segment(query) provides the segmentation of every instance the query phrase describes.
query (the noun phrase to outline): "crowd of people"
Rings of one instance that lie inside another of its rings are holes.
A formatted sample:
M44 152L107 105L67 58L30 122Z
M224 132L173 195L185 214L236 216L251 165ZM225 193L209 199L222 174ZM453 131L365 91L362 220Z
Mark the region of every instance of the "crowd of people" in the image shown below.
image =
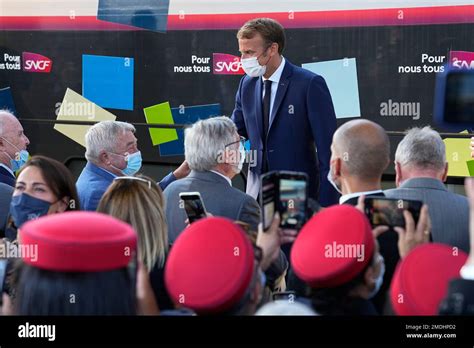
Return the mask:
M341 195L339 203L315 210L300 230L280 228L280 216L276 213L270 227L264 231L261 222L261 209L255 198L232 186L232 178L241 172L245 154L242 137L231 118L223 116L199 121L185 129L185 160L181 166L160 181L141 174L141 157L133 125L117 121L104 121L91 126L86 135L86 165L77 181L63 164L51 158L38 155L30 157L27 151L29 142L18 119L4 109L0 114L0 258L7 268L2 287L2 315L406 315L473 314L474 252L474 179L466 179L464 196L449 192L444 184L448 171L444 144L439 134L429 127L409 129L395 152L396 189L382 190L382 175L390 164L390 141L384 129L370 120L347 121L335 131L332 141L328 180ZM404 209L405 227L371 226L364 206L366 197L384 197L421 200L423 205L417 218ZM181 192L199 192L206 206L207 216L193 222L188 221L180 196ZM281 250L284 245L291 246L288 256Z

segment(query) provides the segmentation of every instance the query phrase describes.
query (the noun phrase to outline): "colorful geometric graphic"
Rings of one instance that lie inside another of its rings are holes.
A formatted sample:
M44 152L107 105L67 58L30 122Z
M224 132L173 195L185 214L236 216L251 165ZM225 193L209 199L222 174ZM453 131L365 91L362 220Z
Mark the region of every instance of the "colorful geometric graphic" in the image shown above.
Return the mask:
M134 100L134 59L126 57L98 56L93 55L83 55L82 70L82 91L84 97L104 108L108 108L128 110L133 110Z
M170 124L174 124L173 118L169 102L158 104L144 109L145 118L148 124L153 123ZM176 129L156 128L149 128L151 138L153 146L173 141L178 139L178 137Z
M97 19L115 23L122 24L158 32L166 32L169 6L169 0L99 0Z
M337 118L349 118L361 116L356 62L356 58L344 58L344 59L329 61L302 64L302 67L317 74L322 76L325 80L327 84L331 94Z
M15 115L16 114L16 110L11 91L11 87L8 87L0 89L0 109L2 109L7 110L11 112Z
M445 144L446 148L446 159L448 163L448 175L453 176L466 177L473 176L470 172L470 166L469 162L472 162L471 154L470 149L470 138L447 138L443 140ZM466 130L460 133L468 133Z
M116 116L96 105L71 89L68 88L61 104L57 118L57 120L76 121L96 121L115 120ZM91 126L92 125L79 125L57 124L53 128L77 143L85 147L85 135Z
M192 124L201 119L205 119L221 115L221 111L220 104L207 104L209 105L189 106L182 106L171 109L174 124ZM175 156L184 155L184 129L177 129L176 131L178 136L177 140L165 143L159 145L160 156Z

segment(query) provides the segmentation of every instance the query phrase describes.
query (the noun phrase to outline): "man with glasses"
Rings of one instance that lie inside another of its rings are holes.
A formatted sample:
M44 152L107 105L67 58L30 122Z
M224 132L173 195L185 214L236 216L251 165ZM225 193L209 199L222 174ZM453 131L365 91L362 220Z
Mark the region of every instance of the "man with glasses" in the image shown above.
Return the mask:
M257 164L248 168L247 193L256 198L259 192L259 175L272 170L287 170L304 172L309 175L309 196L325 206L337 203L337 192L332 188L327 179L329 171L330 147L332 136L336 128L336 120L331 96L324 79L320 76L292 64L282 56L285 43L285 35L282 26L277 22L268 18L258 18L246 22L237 34L243 69L246 73L240 83L236 96L235 108L232 117L238 129L238 133L250 140L251 149L257 153Z
M244 141L237 133L237 128L230 118L222 116L196 122L193 126L185 130L185 158L192 172L185 178L171 183L164 191L166 202L166 217L168 224L169 242L173 243L186 227L187 216L185 212L184 205L179 196L181 192L199 192L207 212L214 216L223 217L249 225L250 230L257 231L260 220L260 208L253 197L232 186L232 178L240 172L245 158ZM271 287L287 268L288 264L285 256L281 250L276 259L266 270L267 284Z
M121 176L131 176L137 173L140 169L142 165L142 157L137 145L137 139L134 134L135 130L134 126L128 123L116 121L103 121L92 126L86 134L86 151L85 156L87 160L87 164L83 170L76 183L82 209L85 210L95 211L102 196L114 179ZM186 163L183 163L180 167L173 172L168 174L159 184L162 189L175 180L183 177L187 175L189 171Z
M245 158L244 141L238 134L234 123L227 117L222 116L199 121L185 131L185 158L191 170L190 174L185 178L171 183L164 191L166 202L166 213L170 243L174 242L180 233L185 229L187 216L179 196L180 192L199 192L208 213L217 216L222 216L249 224L252 229L256 231L260 218L260 209L255 199L232 186L232 180L241 170Z
M0 110L0 183L3 183L13 187L15 184L15 176L14 172L20 169L26 162L28 160L29 154L26 149L30 142L24 133L23 128L17 118L12 114L6 110Z

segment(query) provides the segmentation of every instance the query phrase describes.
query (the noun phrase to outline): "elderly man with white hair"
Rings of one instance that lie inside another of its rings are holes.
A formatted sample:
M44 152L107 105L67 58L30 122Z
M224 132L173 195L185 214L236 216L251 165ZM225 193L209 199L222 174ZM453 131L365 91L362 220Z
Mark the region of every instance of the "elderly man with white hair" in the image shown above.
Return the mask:
M108 187L116 177L123 176L132 176L140 170L142 163L141 153L138 149L134 126L126 122L114 121L102 121L91 127L86 134L86 151L85 155L87 162L76 183L82 209L85 210L95 211L101 198ZM180 167L173 172L167 175L159 184L162 189L175 180L183 177L188 174L187 164L183 163Z
M16 117L7 110L0 110L0 183L4 183L13 187L15 184L15 176L14 172L20 169L26 162L28 160L29 154L26 149L30 142L24 133L22 126Z
M248 224L255 232L260 221L260 209L255 199L232 186L232 178L240 172L245 155L242 144L235 125L228 117L222 116L196 122L193 126L185 130L185 158L192 172L184 179L178 180L169 185L164 192L166 200L166 213L170 243L174 241L185 228L185 220L187 219L184 208L180 201L179 193L195 191L200 193L207 211L213 215L226 217L233 220L238 220Z
M186 227L186 213L179 196L180 192L199 192L208 213L248 224L251 231L257 231L260 220L260 208L254 198L232 186L232 178L240 173L245 158L244 139L239 136L236 126L229 117L222 116L199 121L185 131L185 158L192 172L185 178L171 183L164 191L166 202L166 215L168 226L169 240L172 244ZM278 257L265 272L267 283L272 289L275 283L288 267L288 263L284 253L280 250Z
M398 188L385 191L385 195L391 198L420 200L428 205L430 218L432 223L432 241L447 244L469 252L469 205L466 197L449 191L444 184L447 178L448 168L445 145L439 133L429 127L423 128L413 128L408 131L403 139L398 145L395 156L396 184Z

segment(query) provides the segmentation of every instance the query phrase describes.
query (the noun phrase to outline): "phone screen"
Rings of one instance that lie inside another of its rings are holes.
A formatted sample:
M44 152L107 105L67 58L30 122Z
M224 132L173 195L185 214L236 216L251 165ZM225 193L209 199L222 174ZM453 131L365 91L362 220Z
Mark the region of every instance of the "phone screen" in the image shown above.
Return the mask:
M199 195L180 195L182 200L183 198L185 211L190 223L192 223L199 219L206 217L206 211L203 203Z
M280 178L280 186L281 226L288 227L300 227L304 224L306 216L306 195L307 191L306 187L307 183L305 180L291 179Z
M445 118L447 122L456 123L473 123L474 119L474 73L462 73L452 73L447 77L446 86Z
M365 209L372 226L379 226L381 225L394 227L396 226L405 227L405 221L403 213L404 210L409 210L412 214L412 215L416 224L418 221L422 203L421 201L393 199L388 199L366 198L365 203Z

